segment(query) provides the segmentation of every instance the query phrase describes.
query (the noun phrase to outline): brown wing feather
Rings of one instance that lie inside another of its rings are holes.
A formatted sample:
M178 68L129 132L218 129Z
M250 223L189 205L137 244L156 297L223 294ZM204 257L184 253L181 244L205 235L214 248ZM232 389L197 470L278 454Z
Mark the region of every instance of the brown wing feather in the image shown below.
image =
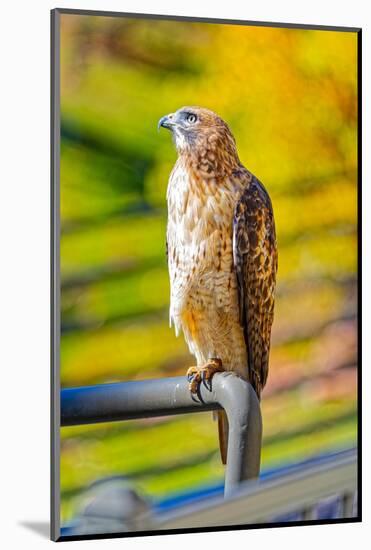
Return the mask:
M267 379L269 358L271 331L274 309L274 300L277 266L277 251L274 220L272 206L268 194L261 183L247 171L241 171L240 177L247 177L247 186L235 208L233 227L233 253L238 285L241 327L243 326L247 350L249 379L259 397Z

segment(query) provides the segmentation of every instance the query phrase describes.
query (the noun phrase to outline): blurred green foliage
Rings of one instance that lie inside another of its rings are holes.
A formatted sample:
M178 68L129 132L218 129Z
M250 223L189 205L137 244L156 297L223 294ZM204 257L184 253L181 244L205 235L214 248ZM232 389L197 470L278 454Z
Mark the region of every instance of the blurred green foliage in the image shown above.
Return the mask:
M278 289L269 381L262 400L264 427L263 467L296 461L322 451L356 444L356 353L357 169L356 34L350 33L68 15L61 16L61 98L62 120L61 168L61 248L62 296L61 378L63 387L78 385L183 374L193 362L181 337L177 339L168 325L169 286L165 253L166 201L167 180L176 156L169 134L157 134L157 121L161 116L189 103L216 110L232 127L242 162L264 182L272 198L275 212L279 251ZM102 476L118 473L128 475L138 488L155 497L222 480L223 470L218 454L217 429L208 414L61 429L61 481L63 522L73 514L77 495L88 483Z

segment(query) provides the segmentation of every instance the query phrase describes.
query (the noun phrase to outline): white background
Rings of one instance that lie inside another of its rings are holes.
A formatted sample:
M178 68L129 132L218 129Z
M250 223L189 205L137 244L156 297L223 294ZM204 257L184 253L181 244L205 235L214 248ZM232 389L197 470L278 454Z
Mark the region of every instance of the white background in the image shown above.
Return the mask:
M48 540L49 498L49 194L49 117L50 9L60 7L215 17L269 21L337 25L363 27L364 90L371 90L370 74L371 70L368 1L275 0L213 2L196 0L148 1L81 0L53 2L46 0L11 2L1 7L0 46L0 110L0 171L0 336L0 418L2 424L0 446L0 545L4 548L39 548L54 544ZM124 545L130 549L164 549L227 545L239 548L309 549L333 546L342 549L370 547L366 537L371 538L370 522L370 471L364 467L364 524L277 529L206 534L200 534L77 542L68 543L70 548L77 546L81 548ZM367 344L371 316L366 311L371 296L367 286L370 276L370 263L364 246L365 281L364 298L364 339ZM371 151L370 134L366 129L371 127L369 106L363 105L364 127L364 157ZM369 350L365 349L363 361L363 392L366 396L370 381ZM370 165L365 158L363 210L367 209L369 202ZM370 464L370 442L365 436L363 464ZM370 216L365 215L364 242L369 240ZM366 397L364 411L364 424L368 433L369 405Z

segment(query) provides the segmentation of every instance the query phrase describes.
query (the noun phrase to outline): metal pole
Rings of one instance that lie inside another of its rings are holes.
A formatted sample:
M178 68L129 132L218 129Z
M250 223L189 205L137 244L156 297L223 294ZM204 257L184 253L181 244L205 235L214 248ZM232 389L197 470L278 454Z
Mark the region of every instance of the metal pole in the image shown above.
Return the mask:
M228 436L228 446L224 494L228 497L241 481L259 477L260 467L262 432L262 421L259 401L251 385L232 373L224 373L215 380L216 398L227 414L229 427Z
M340 506L340 512L339 517L344 518L354 517L353 516L353 514L354 492L347 492L342 496Z
M229 496L241 481L258 477L260 468L262 426L259 402L250 384L233 373L215 373L210 388L202 384L197 396L190 393L186 377L179 377L138 381L65 389L61 393L61 425L64 426L102 422L208 411L223 408L227 415L229 427L227 463L225 478L225 496Z

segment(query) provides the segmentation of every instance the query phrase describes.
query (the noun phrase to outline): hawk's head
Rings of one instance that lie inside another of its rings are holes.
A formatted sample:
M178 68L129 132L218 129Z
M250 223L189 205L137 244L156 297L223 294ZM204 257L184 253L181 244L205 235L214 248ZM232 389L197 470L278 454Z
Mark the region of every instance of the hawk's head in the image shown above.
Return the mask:
M227 124L216 114L209 109L194 106L190 107L182 107L174 113L164 116L159 120L158 127L163 127L171 130L176 147L180 155L187 154L193 157L203 157L206 155L210 161L230 162L234 163L239 162L234 138Z

